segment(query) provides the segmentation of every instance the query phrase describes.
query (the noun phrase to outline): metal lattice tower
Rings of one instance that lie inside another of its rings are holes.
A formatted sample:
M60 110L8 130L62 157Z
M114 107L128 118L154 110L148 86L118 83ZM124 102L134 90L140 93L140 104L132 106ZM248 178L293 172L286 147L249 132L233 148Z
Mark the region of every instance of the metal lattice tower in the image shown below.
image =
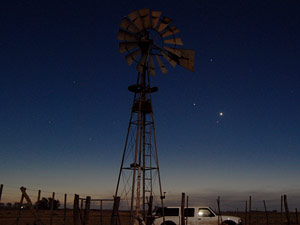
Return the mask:
M162 73L167 73L167 69L162 60L162 57L174 67L178 64L187 69L193 71L194 61L194 51L185 49L178 48L178 45L183 45L182 40L175 35L180 31L176 27L169 24L173 21L169 18L161 16L161 11L151 11L148 9L135 10L122 20L118 34L120 53L129 52L125 57L128 64L137 63L138 78L136 84L129 86L128 90L134 93L134 97L124 149L119 173L115 195L121 198L123 205L127 206L131 213L130 225L134 224L134 219L142 220L151 225L152 199L163 207L163 195L159 169L158 154L156 143L153 109L152 104L152 93L156 92L159 88L150 86L150 75L155 75L155 70L154 55Z

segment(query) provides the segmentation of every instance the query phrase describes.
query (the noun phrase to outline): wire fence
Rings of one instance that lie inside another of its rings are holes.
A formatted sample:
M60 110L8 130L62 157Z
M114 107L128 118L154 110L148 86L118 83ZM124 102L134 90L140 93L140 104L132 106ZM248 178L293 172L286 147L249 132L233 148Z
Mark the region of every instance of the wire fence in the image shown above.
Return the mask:
M288 200L287 196L278 196L278 198L269 198L264 199L253 196L246 196L244 199L231 196L218 197L194 195L189 195L187 203L190 206L210 206L215 212L219 212L223 215L226 214L230 216L237 216L243 219L244 225L270 225L299 224L298 212L298 208L300 201L300 196L291 196ZM33 213L25 210L29 208L29 202L25 199L20 187L0 185L0 225L34 225L37 219L33 217ZM68 225L74 224L74 193L52 192L48 190L42 190L35 188L27 187L26 192L33 206L41 199L53 199L58 200L60 204L51 214L50 211L39 211L37 216L42 218L46 225ZM84 210L87 206L87 198L90 197L89 205L90 213L90 224L95 225L101 225L110 224L113 205L113 200L112 196L102 196L99 194L94 194L78 193L78 201L79 217L81 221L86 216ZM165 206L180 206L181 198L179 193L174 195L166 195ZM128 221L128 213L122 211L123 221ZM218 203L217 199L221 200Z
M72 193L54 192L47 190L40 189L28 187L26 187L26 192L30 198L33 204L34 204L39 200L43 198L52 198L53 193L55 193L55 195L54 199L59 201L60 203L60 208L62 208L65 199L65 195L67 195L66 204L68 209L73 207L74 194L78 194L81 198L87 198L85 197L90 196L94 199L98 199L99 201L92 201L91 204L91 209L98 209L100 208L100 200L103 199L112 199L112 196L105 196L97 194L79 193ZM2 188L0 188L0 208L7 207L13 207L14 205L18 205L22 196L22 194L20 190L20 187L3 185L2 183ZM111 209L112 205L112 204L107 202L106 204L103 203L104 201L102 203L102 208L107 209Z

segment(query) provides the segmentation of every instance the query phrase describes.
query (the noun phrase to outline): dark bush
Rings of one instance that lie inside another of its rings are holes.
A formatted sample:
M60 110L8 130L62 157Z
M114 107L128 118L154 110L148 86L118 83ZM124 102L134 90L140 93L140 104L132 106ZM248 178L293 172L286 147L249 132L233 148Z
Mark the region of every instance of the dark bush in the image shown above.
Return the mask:
M57 200L50 198L46 199L48 198L42 198L42 199L36 202L35 204L35 208L40 209L49 209L47 210L51 209L51 205L53 201L53 209L55 210L59 208L60 207L60 203L59 200Z

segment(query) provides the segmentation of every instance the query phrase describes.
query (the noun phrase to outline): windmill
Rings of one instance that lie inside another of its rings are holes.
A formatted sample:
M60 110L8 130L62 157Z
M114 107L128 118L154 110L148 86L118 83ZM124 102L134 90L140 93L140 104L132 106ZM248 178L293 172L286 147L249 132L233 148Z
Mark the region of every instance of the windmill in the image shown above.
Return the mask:
M163 61L168 62L174 68L177 64L191 71L194 71L194 51L186 49L177 48L183 45L181 38L177 36L179 32L178 28L171 24L173 19L162 16L162 11L151 11L148 9L140 9L132 12L121 21L120 27L117 38L120 41L119 46L120 53L126 53L125 58L128 64L131 65L135 63L138 74L136 83L128 87L128 90L134 93L134 97L124 149L119 173L115 195L121 197L122 203L127 206L131 213L130 218L130 224L134 224L134 219L139 219L151 224L150 220L152 208L152 201L158 201L163 207L163 201L164 195L162 191L156 142L152 100L151 95L156 92L159 88L150 86L150 75L155 75L157 66L164 75L168 70Z

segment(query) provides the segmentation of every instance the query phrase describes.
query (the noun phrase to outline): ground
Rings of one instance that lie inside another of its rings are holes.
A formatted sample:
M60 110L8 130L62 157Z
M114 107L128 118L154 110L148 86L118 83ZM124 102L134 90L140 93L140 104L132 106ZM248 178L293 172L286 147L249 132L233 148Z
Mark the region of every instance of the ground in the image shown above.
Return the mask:
M0 225L33 225L34 223L34 218L31 212L27 209L22 210L20 215L18 224L17 223L17 219L19 214L19 210L8 210L2 209L0 212ZM91 210L88 225L109 225L110 223L111 211L105 210L102 211L102 216L100 210ZM73 211L69 209L66 214L66 220L64 224L64 210L57 210L53 211L53 221L52 225L73 225ZM287 224L286 221L286 216L283 212L282 217L280 212L268 212L269 225L281 225L281 218L282 218L283 224ZM267 219L265 212L251 212L251 225L263 225L267 224ZM39 210L38 215L43 223L45 225L50 225L50 210ZM243 212L225 212L221 214L241 217L245 225L246 214ZM120 219L122 225L128 225L128 213L124 212L120 212ZM297 218L295 213L290 213L290 217L291 225L295 225L299 223L297 223ZM247 224L249 224L249 219L247 219Z

